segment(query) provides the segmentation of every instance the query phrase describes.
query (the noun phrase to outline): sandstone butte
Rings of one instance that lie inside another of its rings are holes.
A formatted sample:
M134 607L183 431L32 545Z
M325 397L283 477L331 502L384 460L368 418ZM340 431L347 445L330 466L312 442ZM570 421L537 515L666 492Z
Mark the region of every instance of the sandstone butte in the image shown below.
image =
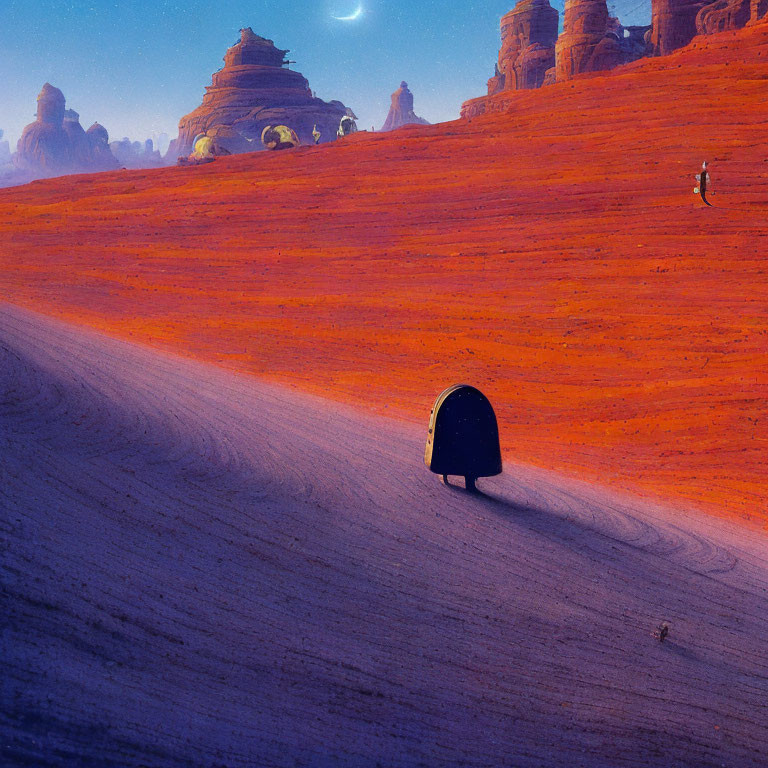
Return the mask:
M178 137L171 142L167 156L172 161L190 152L195 136L203 132L216 137L219 144L232 153L248 152L262 148L259 140L264 129L267 125L285 124L295 131L304 143L311 143L313 128L319 129L322 142L334 140L342 117L354 114L339 101L326 102L314 96L306 79L299 73L288 68L289 61L285 57L290 51L276 48L274 42L255 34L250 27L240 30L240 38L225 54L224 67L212 75L212 84L208 86L201 105L180 120Z
M485 115L468 121L405 128L394 134L359 134L326 146L226 157L203 167L117 172L47 180L0 192L0 289L5 300L80 324L278 381L426 424L433 397L450 383L466 381L485 390L498 412L505 458L544 466L652 497L766 524L768 332L768 23L700 38L667 57L647 59L542 89L500 94ZM694 175L704 159L710 161L715 207L705 208L693 193Z

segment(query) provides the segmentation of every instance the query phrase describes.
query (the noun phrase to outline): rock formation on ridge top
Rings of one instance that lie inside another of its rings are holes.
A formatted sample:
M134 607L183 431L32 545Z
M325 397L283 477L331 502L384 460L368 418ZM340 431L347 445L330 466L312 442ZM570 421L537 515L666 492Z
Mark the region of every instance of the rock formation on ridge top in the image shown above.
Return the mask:
M501 44L495 76L488 81L488 95L504 90L517 90L541 87L543 83L545 72L555 64L555 42L557 38L559 14L557 10L551 7L548 0L520 0L512 10L503 16L500 22L501 36Z
M723 31L740 29L765 17L768 10L768 0L678 0L652 0L652 22L651 43L655 55L665 55L690 43L697 34L710 34Z
M556 45L556 81L561 82L583 72L605 71L640 58L648 53L644 37L649 27L639 26L624 27L618 19L609 15L606 0L566 0L565 5L563 31L558 38Z
M178 138L172 142L166 157L173 161L191 151L194 138L201 133L216 134L218 140L229 152L238 153L263 149L260 140L261 133L267 125L283 124L292 128L304 143L313 143L312 130L316 124L322 136L321 141L334 140L341 118L352 112L339 101L326 102L313 96L306 79L298 72L288 69L285 57L288 51L276 48L273 41L255 35L250 27L240 30L241 40L227 50L224 60L225 66L214 74L200 106L180 120Z
M488 97L503 92L537 88L568 79L579 73L606 70L642 57L649 52L645 37L649 26L622 26L617 18L609 16L606 0L566 0L563 32L558 36L558 13L547 0L521 0L500 20L501 44L494 76L488 80ZM468 117L483 110L482 104L472 99L473 105L467 113Z
M750 21L751 9L751 0L717 0L699 9L696 19L697 34L710 34L726 30L743 28Z
M751 0L750 7L750 17L749 24L753 24L765 17L768 12L768 0Z
M399 88L392 94L390 110L384 123L380 129L380 132L390 131L405 125L414 124L429 125L428 121L418 116L414 112L414 100L412 92L408 88L407 82L402 81Z
M652 21L651 44L655 55L666 55L677 49L687 45L697 33L696 20L699 11L708 3L704 0L652 0Z
M563 31L556 42L556 81L561 82L579 73L591 71L591 59L595 50L606 34L609 17L606 0L566 0L564 12Z

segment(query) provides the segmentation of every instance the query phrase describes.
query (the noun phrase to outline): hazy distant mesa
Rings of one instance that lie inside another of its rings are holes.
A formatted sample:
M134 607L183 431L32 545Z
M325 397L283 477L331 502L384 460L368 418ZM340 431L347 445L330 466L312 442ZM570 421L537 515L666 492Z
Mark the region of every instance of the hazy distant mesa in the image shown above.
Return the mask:
M80 173L88 173L126 168L160 167L164 164L159 152L155 150L151 138L144 142L132 142L127 138L110 143L107 129L97 122L84 131L79 121L79 113L67 107L63 91L46 82L37 97L36 120L25 128L12 156L7 142L0 142L0 186L18 185L37 179Z

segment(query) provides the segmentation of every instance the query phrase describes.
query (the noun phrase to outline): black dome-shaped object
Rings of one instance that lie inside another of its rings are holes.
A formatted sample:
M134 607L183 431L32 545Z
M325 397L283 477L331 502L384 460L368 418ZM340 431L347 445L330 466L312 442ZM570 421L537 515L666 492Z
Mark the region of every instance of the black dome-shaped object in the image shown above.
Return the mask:
M425 463L432 472L443 475L445 480L448 475L465 475L467 490L474 490L475 478L499 475L502 471L502 464L497 420L491 404L482 392L470 385L453 385L442 392L436 400L430 415L429 431L425 454Z

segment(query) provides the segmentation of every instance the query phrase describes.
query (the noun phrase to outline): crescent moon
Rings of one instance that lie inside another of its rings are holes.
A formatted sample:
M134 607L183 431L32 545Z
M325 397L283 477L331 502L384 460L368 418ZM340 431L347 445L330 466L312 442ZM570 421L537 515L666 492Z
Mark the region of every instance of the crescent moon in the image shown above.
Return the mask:
M362 14L364 9L361 3L352 14L345 16L332 16L333 19L340 21L353 21L359 18Z

